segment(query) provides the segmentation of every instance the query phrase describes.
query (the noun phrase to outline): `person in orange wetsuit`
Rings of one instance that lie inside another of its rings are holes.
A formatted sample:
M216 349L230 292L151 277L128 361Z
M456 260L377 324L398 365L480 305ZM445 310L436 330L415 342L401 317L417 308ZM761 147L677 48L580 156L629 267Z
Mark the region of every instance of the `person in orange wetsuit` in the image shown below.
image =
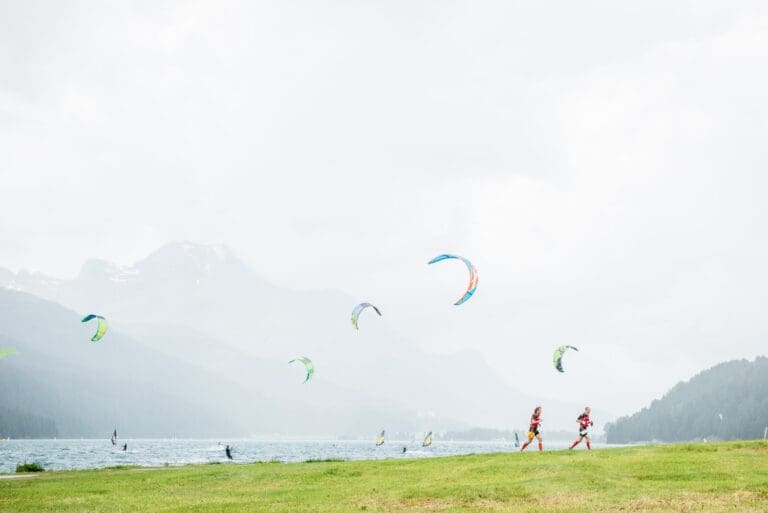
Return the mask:
M539 451L543 451L543 440L539 430L542 421L541 416L542 407L537 405L531 417L528 434L527 432L528 440L523 445L520 452L522 452L530 445L534 438L537 438L538 442Z

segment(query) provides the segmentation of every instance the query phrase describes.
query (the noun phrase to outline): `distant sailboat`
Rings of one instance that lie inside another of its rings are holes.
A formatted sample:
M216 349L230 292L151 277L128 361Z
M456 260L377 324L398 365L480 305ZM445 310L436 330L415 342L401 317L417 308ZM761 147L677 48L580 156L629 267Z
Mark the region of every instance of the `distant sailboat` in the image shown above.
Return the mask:
M111 442L113 446L117 445L117 440L118 438L116 428L113 433L111 438Z
M382 431L376 440L376 446L380 446L384 444L385 440L385 432L383 429Z
M427 447L431 445L432 443L432 432L430 431L426 436L422 444L422 447Z

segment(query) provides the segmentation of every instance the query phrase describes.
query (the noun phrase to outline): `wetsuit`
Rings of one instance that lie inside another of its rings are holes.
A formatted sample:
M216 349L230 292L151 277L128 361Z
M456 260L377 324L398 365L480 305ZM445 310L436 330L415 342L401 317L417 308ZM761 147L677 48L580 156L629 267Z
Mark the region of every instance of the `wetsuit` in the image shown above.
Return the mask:
M541 421L540 415L532 415L531 418L528 435L529 440L534 438L537 435L539 435L539 425Z
M588 436L588 429L593 423L587 413L582 413L577 417L577 421L579 424L579 437L570 447L570 449L574 449L581 441L584 438L586 438L586 442L587 448L591 450L591 443Z
M592 422L588 414L583 413L577 418L580 427L579 432L579 436L588 436L588 429Z
M530 421L529 430L527 434L528 440L522 445L521 452L522 452L530 445L534 438L539 435L539 426L541 422L540 413L539 415L533 414ZM538 445L539 451L543 451L543 444L541 440L539 440Z

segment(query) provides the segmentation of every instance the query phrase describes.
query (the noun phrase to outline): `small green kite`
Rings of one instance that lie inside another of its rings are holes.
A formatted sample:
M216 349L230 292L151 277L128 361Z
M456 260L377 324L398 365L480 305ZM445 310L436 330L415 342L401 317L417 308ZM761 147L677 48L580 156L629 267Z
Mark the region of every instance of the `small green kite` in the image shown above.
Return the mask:
M571 349L577 351L579 350L576 347L568 345L559 346L555 351L553 355L553 363L556 369L560 372L564 372L562 364L562 360L564 355L568 349Z
M85 317L82 320L83 323L88 322L94 319L97 319L97 328L95 333L91 339L93 342L97 342L103 337L107 330L108 325L106 320L103 316L92 314L90 314Z
M309 358L305 357L300 357L291 360L288 362L289 364L297 361L303 363L305 367L306 371L306 377L303 383L308 382L314 374L315 368L313 362Z

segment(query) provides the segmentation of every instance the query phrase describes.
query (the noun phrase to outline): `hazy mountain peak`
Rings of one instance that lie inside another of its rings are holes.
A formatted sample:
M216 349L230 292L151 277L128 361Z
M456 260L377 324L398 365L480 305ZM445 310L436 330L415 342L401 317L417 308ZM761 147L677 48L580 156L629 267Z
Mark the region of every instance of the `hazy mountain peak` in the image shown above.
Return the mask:
M88 280L97 280L106 278L117 282L126 280L126 278L133 274L131 267L121 267L111 262L100 259L88 259L83 265L80 271L78 278Z
M62 281L55 278L50 277L38 272L33 272L25 269L21 269L14 275L12 272L9 278L5 273L1 278L0 285L11 290L30 291L37 292L40 288L49 287L58 287Z
M227 246L218 244L214 245L199 244L185 241L166 244L155 251L134 266L138 269L159 270L166 272L173 270L195 271L203 274L207 274L220 267L235 265L242 268L247 266L237 258Z
M128 266L120 266L108 261L100 259L91 259L85 262L78 276L78 280L97 281L110 281L116 283L127 283L144 277L165 278L174 275L197 279L213 273L214 271L225 268L231 270L242 271L247 269L247 265L238 259L229 248L223 245L207 245L185 241L169 243L159 248L140 261Z

